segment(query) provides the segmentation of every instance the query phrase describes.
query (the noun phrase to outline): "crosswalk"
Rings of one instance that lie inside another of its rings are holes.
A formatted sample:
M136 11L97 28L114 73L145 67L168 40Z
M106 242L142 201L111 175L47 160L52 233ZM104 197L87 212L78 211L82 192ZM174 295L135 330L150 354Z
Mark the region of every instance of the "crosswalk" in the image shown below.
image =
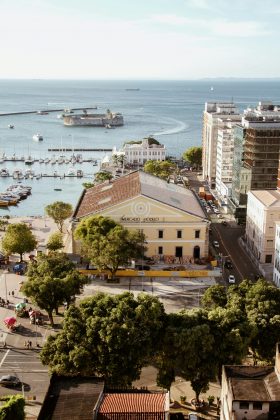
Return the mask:
M43 366L39 358L39 352L35 350L8 349L0 349L0 374L3 374L7 372L12 373L20 372L33 373L47 372L48 371L47 367Z

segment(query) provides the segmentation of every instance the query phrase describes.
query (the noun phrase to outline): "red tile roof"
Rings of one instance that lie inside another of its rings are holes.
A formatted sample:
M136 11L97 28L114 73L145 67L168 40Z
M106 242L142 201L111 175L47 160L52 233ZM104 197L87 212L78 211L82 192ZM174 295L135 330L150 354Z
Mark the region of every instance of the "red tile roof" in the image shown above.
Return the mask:
M84 217L93 213L97 213L110 206L139 195L141 191L141 187L138 172L134 172L126 176L124 176L110 183L106 182L85 190L77 206L73 216L76 218Z
M135 171L110 182L106 182L85 190L78 203L74 212L73 217L78 219L89 215L102 213L102 211L115 205L141 195L157 201L169 206L194 215L200 218L204 219L205 215L193 192L187 189L177 185L169 183L159 178L141 171Z
M98 411L98 413L102 414L115 413L161 413L166 411L165 406L167 394L163 393L114 393L110 394L104 394L104 396Z

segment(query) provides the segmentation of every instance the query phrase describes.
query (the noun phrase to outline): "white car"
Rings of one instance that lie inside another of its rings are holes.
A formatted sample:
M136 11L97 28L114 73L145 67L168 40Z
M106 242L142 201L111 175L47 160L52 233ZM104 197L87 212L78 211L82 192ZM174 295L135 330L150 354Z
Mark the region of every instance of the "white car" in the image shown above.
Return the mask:
M213 241L213 245L215 248L219 248L219 244L218 241Z
M228 280L229 283L231 284L235 284L236 280L235 281L235 276L233 275L229 275Z

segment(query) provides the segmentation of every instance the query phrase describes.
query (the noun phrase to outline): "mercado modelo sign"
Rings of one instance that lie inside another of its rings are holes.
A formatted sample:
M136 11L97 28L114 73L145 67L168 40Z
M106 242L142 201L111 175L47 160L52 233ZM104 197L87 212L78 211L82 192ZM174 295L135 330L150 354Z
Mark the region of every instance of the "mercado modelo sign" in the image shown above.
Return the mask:
M133 222L144 223L152 223L164 221L162 219L161 221L159 217L142 217L144 218L136 217L128 217L122 216L120 219L121 222L128 222L135 223Z

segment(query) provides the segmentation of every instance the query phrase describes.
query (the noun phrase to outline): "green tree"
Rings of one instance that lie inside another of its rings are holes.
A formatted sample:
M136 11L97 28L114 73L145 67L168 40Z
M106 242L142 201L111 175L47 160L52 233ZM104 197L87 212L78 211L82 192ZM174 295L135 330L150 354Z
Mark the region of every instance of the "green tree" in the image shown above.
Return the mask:
M108 270L113 278L119 266L129 264L132 259L141 257L146 249L144 245L145 239L144 234L138 231L130 231L111 219L103 216L92 216L81 221L78 226L75 232L75 238L81 240L83 251L90 260L92 264L96 266L100 271L104 270Z
M86 182L81 185L86 189L92 188L94 185L95 184L90 182Z
M157 349L164 323L165 315L163 306L157 298L148 295L140 294L136 299L129 293L115 296L99 293L93 297L83 300L78 307L71 306L66 314L62 331L55 336L50 336L40 355L43 364L48 365L51 371L61 374L80 374L101 376L109 383L116 386L121 385L129 385L139 377L142 368Z
M38 261L30 265L27 273L28 279L24 284L22 288L24 294L32 299L32 301L42 309L46 310L51 324L53 326L53 311L58 312L58 308L65 300L69 305L78 293L80 294L86 281L86 278L77 272L73 263L63 254L51 254L47 256L45 255L39 256Z
M95 182L100 183L105 182L107 180L111 180L113 178L113 174L111 172L105 171L100 171L96 173L94 177Z
M70 217L73 211L72 206L71 204L62 202L61 201L57 201L45 207L45 211L48 216L52 218L57 225L61 234L63 231L63 225L65 220Z
M160 161L150 160L145 163L144 167L144 171L152 175L154 175L160 178L167 180L170 176L176 169L176 164L172 163L168 161Z
M190 147L183 153L182 158L186 161L190 163L196 168L200 168L202 165L202 147Z
M220 306L223 307L226 305L227 301L227 294L226 290L224 286L217 285L213 285L207 289L202 297L201 301L204 308L209 309L215 308Z
M16 395L7 395L0 397L1 404L0 411L0 420L24 420L25 418L25 413L24 409L25 405L25 400L23 396L15 394Z
M6 254L11 255L9 254L16 253L20 255L20 260L21 262L24 253L33 251L36 247L37 243L36 239L31 230L26 224L22 223L17 223L13 224L10 224L7 229L2 241L2 247Z
M251 341L251 348L253 351L255 359L259 359L268 362L272 362L275 355L275 348L280 336L280 290L275 286L262 279L260 279L248 289L245 299L245 307L249 323L256 332Z
M62 232L54 232L49 238L46 246L49 251L53 251L54 252L63 248L64 246L63 241L63 237L61 233Z

